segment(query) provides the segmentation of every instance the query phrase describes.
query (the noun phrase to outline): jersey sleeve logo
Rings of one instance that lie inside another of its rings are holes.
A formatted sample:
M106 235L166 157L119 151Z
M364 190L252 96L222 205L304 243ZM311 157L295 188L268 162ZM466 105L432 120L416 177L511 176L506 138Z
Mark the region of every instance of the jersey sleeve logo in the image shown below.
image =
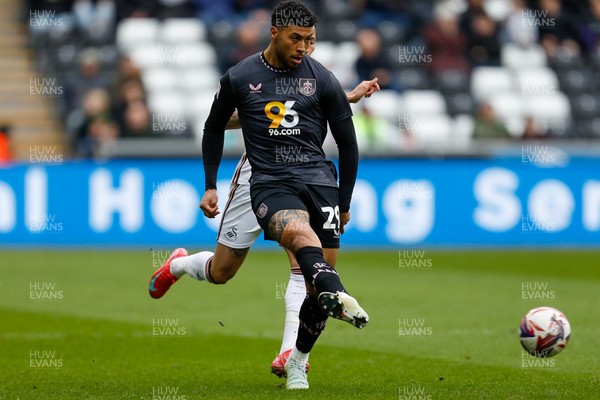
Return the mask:
M300 78L299 81L299 92L305 96L309 96L313 95L316 91L316 79L306 78Z

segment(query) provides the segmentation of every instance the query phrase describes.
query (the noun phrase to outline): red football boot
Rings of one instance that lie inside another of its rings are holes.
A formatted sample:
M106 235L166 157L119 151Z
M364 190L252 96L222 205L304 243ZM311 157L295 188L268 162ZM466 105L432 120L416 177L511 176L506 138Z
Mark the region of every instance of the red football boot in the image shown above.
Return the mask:
M285 365L291 353L292 349L289 349L277 355L272 363L271 368L271 372L279 377L286 377ZM310 371L310 366L308 362L306 364L306 372Z
M171 274L170 269L171 262L175 259L181 257L188 256L187 250L183 248L179 248L174 250L166 261L160 268L156 270L151 279L149 285L149 293L151 297L157 299L162 297L179 278L176 277Z

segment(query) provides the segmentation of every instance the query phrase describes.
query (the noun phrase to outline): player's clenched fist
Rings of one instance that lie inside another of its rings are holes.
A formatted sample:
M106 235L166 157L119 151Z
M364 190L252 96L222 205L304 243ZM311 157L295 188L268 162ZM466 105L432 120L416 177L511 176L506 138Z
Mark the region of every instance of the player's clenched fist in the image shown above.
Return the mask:
M221 212L218 209L218 197L216 189L209 189L205 191L205 192L201 201L200 206L205 216L209 218L213 218Z

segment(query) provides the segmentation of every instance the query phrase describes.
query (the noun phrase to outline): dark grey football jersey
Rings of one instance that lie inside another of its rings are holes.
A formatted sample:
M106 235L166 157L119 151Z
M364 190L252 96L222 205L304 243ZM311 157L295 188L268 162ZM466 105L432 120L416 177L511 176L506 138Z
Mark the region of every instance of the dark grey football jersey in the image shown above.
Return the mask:
M292 180L310 184L329 186L337 186L337 174L333 163L326 158L322 148L327 132L327 122L337 122L352 116L346 95L334 75L322 65L310 57L305 57L300 65L295 69L279 70L269 65L260 53L244 60L229 70L221 79L219 90L214 105L227 110L237 109L245 143L247 155L253 171L251 182L278 180Z

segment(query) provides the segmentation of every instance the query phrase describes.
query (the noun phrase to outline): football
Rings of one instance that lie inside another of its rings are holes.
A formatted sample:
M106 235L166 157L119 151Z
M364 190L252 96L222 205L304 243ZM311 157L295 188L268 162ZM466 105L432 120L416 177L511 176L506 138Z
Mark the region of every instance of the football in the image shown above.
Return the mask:
M570 337L571 331L570 323L562 312L555 308L549 307L540 307L530 310L523 318L520 325L520 341L524 349L531 355L542 358L554 356L561 352L567 345Z

